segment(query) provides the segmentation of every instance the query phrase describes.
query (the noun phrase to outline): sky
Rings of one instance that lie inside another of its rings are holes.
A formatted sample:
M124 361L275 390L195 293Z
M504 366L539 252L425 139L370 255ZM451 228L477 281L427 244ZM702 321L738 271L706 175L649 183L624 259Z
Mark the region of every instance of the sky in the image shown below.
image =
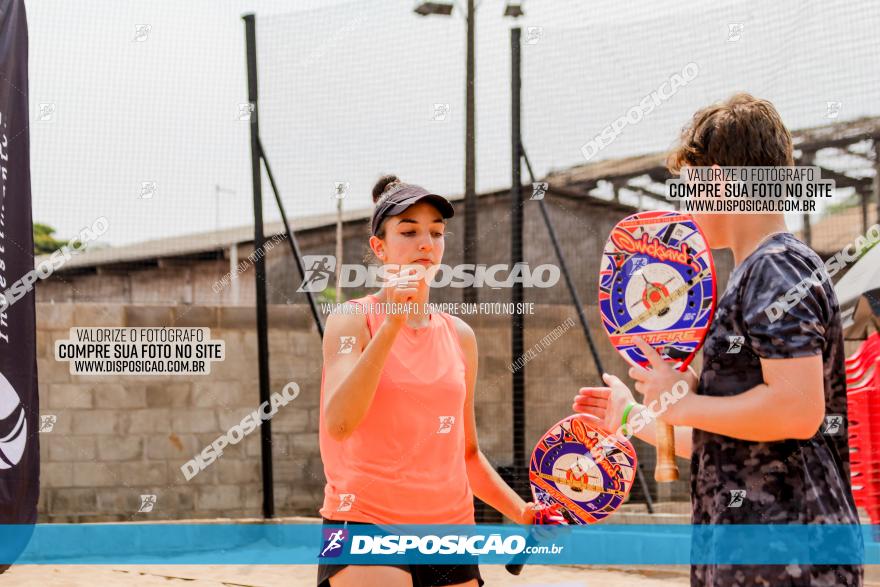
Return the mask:
M90 0L86 8L80 2L27 1L30 43L31 164L34 220L56 227L58 238L69 238L104 215L110 227L101 240L115 246L163 237L203 232L252 223L249 123L241 117L247 101L243 13L256 13L261 136L289 216L294 218L333 211L335 183L347 184L346 208L367 208L372 183L387 171L444 194L464 192L464 96L465 28L460 1L452 17L418 17L410 0L314 1L187 0L179 1ZM538 175L586 162L580 147L692 62L699 74L636 124L627 125L593 161L666 150L695 110L740 90L773 100L790 129L803 128L880 115L880 41L876 36L880 11L868 1L763 2L748 0L708 4L695 2L528 0L517 24L523 28L523 140ZM477 12L477 191L505 188L510 182L510 19L502 18L504 0L481 0ZM279 218L267 181L263 185L265 220Z

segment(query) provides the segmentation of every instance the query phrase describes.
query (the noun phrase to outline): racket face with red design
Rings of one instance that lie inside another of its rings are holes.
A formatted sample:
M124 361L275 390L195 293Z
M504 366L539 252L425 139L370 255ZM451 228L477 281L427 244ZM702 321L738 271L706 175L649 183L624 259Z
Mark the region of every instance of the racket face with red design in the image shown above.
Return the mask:
M599 426L599 420L591 415L576 414L560 421L548 430L538 442L532 454L529 471L530 483L535 503L550 507L555 506L569 524L590 524L600 521L617 510L626 501L636 475L637 459L633 446L625 439L610 434Z
M702 346L714 313L716 300L716 283L714 263L706 239L691 216L671 211L648 211L630 215L614 226L604 249L599 280L599 306L603 325L613 345L631 365L644 366L649 362L634 343L634 336L640 336L660 353L664 359L677 364L678 369L684 370Z

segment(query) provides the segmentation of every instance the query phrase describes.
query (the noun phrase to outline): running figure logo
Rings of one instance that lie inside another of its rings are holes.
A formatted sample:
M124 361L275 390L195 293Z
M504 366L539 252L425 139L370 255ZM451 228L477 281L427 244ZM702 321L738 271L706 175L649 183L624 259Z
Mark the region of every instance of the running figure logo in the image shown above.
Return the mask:
M533 191L530 200L543 200L549 186L549 182L532 182Z
M341 336L340 339L340 344L338 354L351 354L354 347L356 341L356 337L352 336Z
M825 117L829 119L835 119L839 117L841 110L842 103L838 101L827 101L826 104L826 113Z
M350 511L355 500L355 494L340 494L340 503L336 511Z
M823 425L822 433L828 435L834 435L838 434L842 425L842 416L837 414L833 414L825 417L824 427Z
M531 26L526 28L526 36L525 40L526 44L533 45L538 43L542 39L543 35L543 27Z
M302 283L296 291L300 293L307 292L318 293L324 291L327 287L330 276L334 273L336 266L336 258L332 255L303 255L303 264L305 268L305 275Z
M54 426L57 421L57 415L40 415L40 421L39 432L52 432Z
M156 181L143 181L141 187L141 191L139 195L139 199L152 199L156 195L158 190Z
M331 529L324 529L324 544L321 552L319 555L320 558L338 557L342 552L344 543L348 536L348 531L344 529L333 530Z
M350 182L335 182L335 186L334 199L343 199L346 195L350 186Z
M55 111L56 113L56 107L55 103L40 103L38 113L37 120L40 122L53 122Z
M450 105L447 103L435 103L432 117L432 121L446 121L448 115L450 110Z
M135 35L133 39L134 42L145 42L150 34L152 27L150 24L135 24Z
M628 274L631 275L636 272L640 270L647 265L647 258L642 257L638 257L633 259L630 265Z
M736 489L730 491L730 500L726 507L741 507L746 494L745 490Z
M139 513L147 513L152 511L157 502L157 496L153 494L148 495L141 495L141 503L138 510Z
M744 336L738 335L729 335L728 338L729 343L729 347L726 353L733 354L737 354L741 351L744 341Z
M252 103L239 103L238 121L251 121L252 116L255 110L255 105Z
M450 433L455 422L455 416L439 416L440 426L437 432L439 434L446 434Z
M737 42L742 39L744 28L744 23L728 23L728 42Z

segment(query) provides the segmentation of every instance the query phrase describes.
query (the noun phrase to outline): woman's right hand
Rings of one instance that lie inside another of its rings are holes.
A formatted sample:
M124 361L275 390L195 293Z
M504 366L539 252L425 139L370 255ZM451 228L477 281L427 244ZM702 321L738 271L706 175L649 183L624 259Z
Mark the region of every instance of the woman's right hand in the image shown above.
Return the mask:
M605 373L602 377L608 387L582 387L575 398L572 407L575 412L588 414L598 417L606 431L613 433L621 426L621 418L626 407L631 403L637 403L630 389L618 377Z
M418 292L418 282L416 281L418 272L417 268L409 267L404 267L399 270L398 274L388 280L389 291L386 299L393 305L393 311L386 314L386 318L395 325L401 325L405 323L412 311L411 303L416 299ZM403 312L400 308L404 308Z

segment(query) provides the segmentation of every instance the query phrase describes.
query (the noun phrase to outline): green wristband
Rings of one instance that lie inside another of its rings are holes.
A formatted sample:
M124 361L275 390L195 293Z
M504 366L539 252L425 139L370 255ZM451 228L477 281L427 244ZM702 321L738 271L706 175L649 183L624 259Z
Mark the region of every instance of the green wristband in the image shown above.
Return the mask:
M621 426L621 431L624 436L628 436L627 425L629 415L631 411L637 404L635 403L630 403L625 409L622 415Z

